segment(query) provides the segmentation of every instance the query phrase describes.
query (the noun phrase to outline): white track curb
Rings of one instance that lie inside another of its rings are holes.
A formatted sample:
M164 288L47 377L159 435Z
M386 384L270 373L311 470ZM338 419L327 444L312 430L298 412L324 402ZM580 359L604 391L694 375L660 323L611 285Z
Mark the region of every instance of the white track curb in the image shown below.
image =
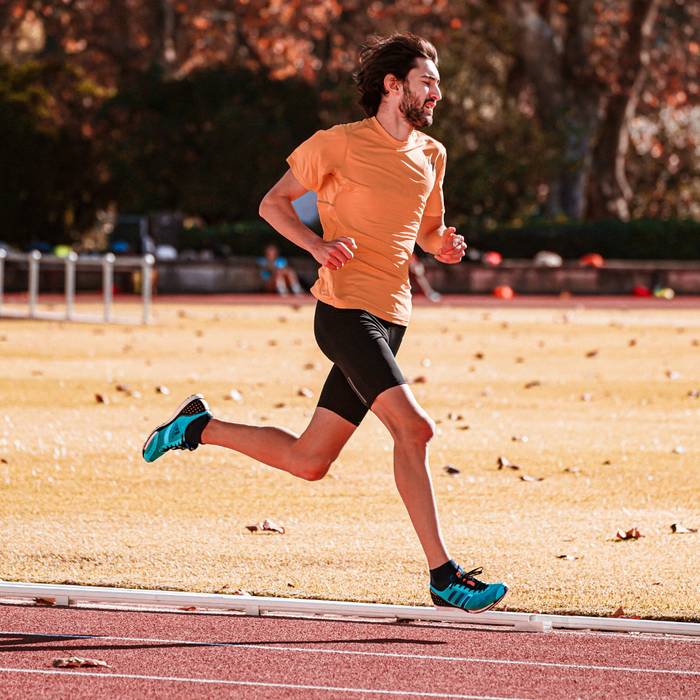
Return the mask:
M473 615L456 609L313 600L304 600L263 597L114 588L52 584L0 582L0 598L51 599L59 606L68 606L83 602L141 606L210 609L241 611L247 615L258 616L267 613L343 616L408 620L454 622L515 627L518 631L547 632L555 628L574 630L590 630L700 636L700 623L538 614L491 611Z

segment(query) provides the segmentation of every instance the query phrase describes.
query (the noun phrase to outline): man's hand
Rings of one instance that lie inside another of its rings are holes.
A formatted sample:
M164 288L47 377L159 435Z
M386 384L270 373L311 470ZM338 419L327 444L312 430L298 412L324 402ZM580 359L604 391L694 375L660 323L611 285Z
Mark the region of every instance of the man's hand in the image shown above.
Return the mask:
M434 256L436 260L443 263L452 264L459 263L464 256L467 246L464 240L463 236L456 234L456 229L453 227L447 227L442 235L442 246L438 252Z
M333 271L341 268L350 260L354 257L352 249L357 249L354 239L349 237L340 237L337 239L330 241L319 240L310 251L317 262Z

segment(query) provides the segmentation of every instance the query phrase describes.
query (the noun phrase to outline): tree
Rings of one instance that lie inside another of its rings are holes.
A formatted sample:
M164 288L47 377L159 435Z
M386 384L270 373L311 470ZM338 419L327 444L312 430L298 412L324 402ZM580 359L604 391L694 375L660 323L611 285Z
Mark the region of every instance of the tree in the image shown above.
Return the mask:
M519 62L512 82L522 90L531 86L535 97L534 110L544 129L559 136L563 158L551 181L547 212L551 215L564 214L573 219L617 217L628 220L634 192L627 171L631 123L642 99L646 108L670 102L681 103L700 98L700 89L696 82L700 9L697 3L673 0L498 0L498 7L510 25Z
M33 241L43 241L53 244L69 242L76 231L83 230L93 222L95 209L106 203L105 183L106 173L93 149L92 135L94 115L105 96L103 91L82 76L79 71L59 63L38 63L30 62L16 68L8 64L0 64L0 210L0 240L21 246Z

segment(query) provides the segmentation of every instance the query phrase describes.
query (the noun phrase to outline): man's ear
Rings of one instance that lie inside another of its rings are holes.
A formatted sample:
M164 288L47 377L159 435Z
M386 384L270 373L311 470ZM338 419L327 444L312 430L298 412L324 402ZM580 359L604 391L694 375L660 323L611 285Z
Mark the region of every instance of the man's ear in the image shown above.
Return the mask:
M403 84L402 81L398 80L393 74L387 74L384 79L384 86L385 94L398 94Z

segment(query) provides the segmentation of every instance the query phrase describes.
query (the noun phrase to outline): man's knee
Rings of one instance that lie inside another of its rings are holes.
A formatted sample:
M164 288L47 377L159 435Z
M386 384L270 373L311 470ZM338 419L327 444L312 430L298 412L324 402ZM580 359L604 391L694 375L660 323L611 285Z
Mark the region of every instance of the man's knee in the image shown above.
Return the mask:
M310 482L320 480L326 476L332 464L332 460L319 457L303 457L296 460L293 471L298 477Z

